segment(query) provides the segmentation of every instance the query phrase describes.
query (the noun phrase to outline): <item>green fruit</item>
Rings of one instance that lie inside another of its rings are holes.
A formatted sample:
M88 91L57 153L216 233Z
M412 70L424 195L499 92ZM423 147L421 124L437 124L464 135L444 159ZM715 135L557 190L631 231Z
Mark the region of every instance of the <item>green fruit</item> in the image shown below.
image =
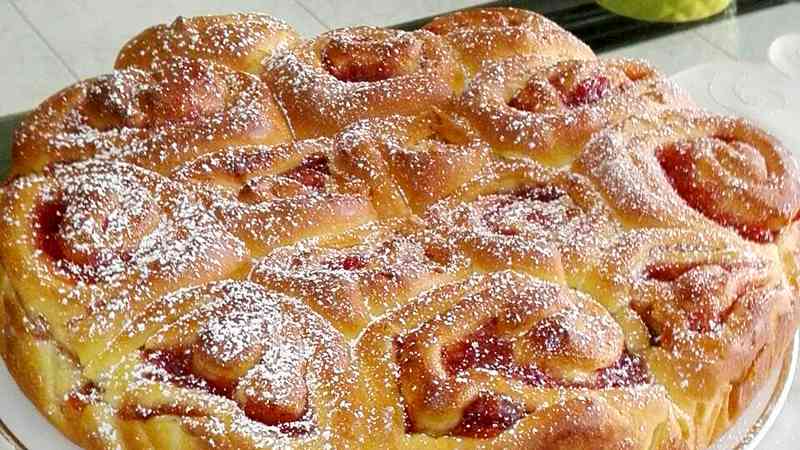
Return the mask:
M731 0L596 0L599 4L609 10L621 15L641 20L655 22L684 22L702 19L718 13L725 9L731 2Z

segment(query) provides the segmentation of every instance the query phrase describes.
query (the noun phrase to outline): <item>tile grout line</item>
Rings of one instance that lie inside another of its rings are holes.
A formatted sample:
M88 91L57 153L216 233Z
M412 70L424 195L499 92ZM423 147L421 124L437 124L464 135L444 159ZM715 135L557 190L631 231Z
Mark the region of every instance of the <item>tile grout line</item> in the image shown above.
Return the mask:
M8 0L9 5L17 12L25 23L30 27L39 39L41 39L44 44L53 55L77 82L81 77L68 65L66 61L56 50L44 36L31 20L30 20L18 6L15 1Z
M331 30L331 26L326 23L301 1L299 0L294 0L292 1L305 11L324 28L327 30Z

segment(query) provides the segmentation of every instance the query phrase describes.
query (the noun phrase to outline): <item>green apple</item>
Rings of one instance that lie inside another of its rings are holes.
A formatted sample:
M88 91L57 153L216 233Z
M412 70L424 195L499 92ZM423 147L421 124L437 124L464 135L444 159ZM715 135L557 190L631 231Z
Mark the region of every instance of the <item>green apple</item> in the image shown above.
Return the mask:
M718 13L725 9L731 2L731 0L596 0L599 4L609 10L621 15L641 20L655 22L683 22L702 19Z

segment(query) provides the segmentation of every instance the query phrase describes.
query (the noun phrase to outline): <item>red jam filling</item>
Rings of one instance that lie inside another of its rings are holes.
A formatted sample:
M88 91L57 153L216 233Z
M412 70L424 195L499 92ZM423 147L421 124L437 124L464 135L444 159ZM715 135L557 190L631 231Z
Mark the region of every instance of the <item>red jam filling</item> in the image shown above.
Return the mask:
M452 435L483 439L495 437L512 426L526 414L523 407L505 398L490 396L481 396L472 402L464 411L461 422L451 433Z
M186 349L178 349L174 350L164 350L146 351L144 359L154 366L168 374L168 380L160 380L170 382L181 387L202 390L212 394L231 398L235 389L235 385L230 385L218 384L197 375L192 372L192 355L190 350Z
M64 261L65 257L63 250L59 243L58 233L63 220L66 206L59 201L43 202L37 206L33 216L34 223L37 228L37 245L46 255L56 262Z
M342 260L341 265L342 269L350 271L355 270L361 269L366 267L367 263L365 259L359 256L355 255L349 255Z
M32 218L36 232L35 237L37 247L61 270L74 280L79 280L85 283L98 283L96 270L99 263L95 255L91 255L84 260L79 261L71 260L70 255L66 253L59 233L61 229L67 207L63 202L55 200L41 203L35 207ZM123 259L127 260L131 255L122 255Z
M571 92L563 95L563 100L566 105L570 107L574 107L586 105L594 103L606 96L611 90L611 83L609 79L603 76L599 76L586 79L576 85Z
M78 389L69 393L65 401L66 407L70 410L80 412L84 410L86 406L92 403L92 399L98 395L99 391L98 387L92 382L87 382Z
M284 173L283 175L300 183L305 186L317 189L323 189L330 174L327 157L323 155L312 155L305 158L299 166Z
M550 185L545 185L543 186L525 187L514 191L513 195L520 198L547 203L555 201L567 195L567 193L559 187Z
M695 165L693 160L686 154L681 145L669 145L658 150L656 155L664 172L675 190L691 208L696 210L723 226L735 229L739 235L748 240L758 243L770 243L775 241L780 231L771 229L764 224L750 225L742 222L735 217L720 211L716 211L711 207L716 203L714 192L715 186L710 182L704 182L695 178ZM729 145L733 145L736 141L723 136L712 136Z
M461 341L450 345L443 349L442 356L447 372L453 376L471 369L478 368L497 371L501 375L521 381L531 386L556 388L567 387L598 389L622 387L650 383L652 380L645 361L626 350L613 365L596 371L593 379L583 382L569 382L552 378L534 365L521 366L513 360L513 340L497 336L497 322L492 320ZM459 436L482 438L493 437L509 428L526 414L522 406L502 397L485 395L475 400L465 411L461 423L450 433Z
M232 399L236 388L236 383L226 384L216 383L192 373L192 353L186 349L176 349L174 350L146 350L143 359L164 373L153 372L146 375L155 381L168 382L181 387L197 390ZM301 419L289 422L281 420L285 418L269 416L265 410L253 410L254 404L244 409L245 414L252 419L270 425L278 426L282 433L294 436L300 436L313 430L312 409L307 410ZM134 406L122 409L119 413L120 417L143 420L160 415L190 415L190 412L166 405L155 408L146 409Z

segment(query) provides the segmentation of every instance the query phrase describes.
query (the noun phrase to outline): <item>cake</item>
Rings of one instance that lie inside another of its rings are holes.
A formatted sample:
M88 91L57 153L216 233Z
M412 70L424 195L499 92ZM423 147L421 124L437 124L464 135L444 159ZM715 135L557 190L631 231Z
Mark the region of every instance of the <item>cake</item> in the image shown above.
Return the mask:
M41 413L73 442L87 449L462 449L705 449L734 424L772 373L782 366L800 318L800 186L797 163L778 140L745 120L706 113L646 61L598 58L585 44L544 17L514 8L487 8L451 13L413 32L371 27L342 28L306 40L279 19L257 14L186 18L145 30L124 46L111 73L72 85L44 101L14 132L12 177L2 185L0 228L0 353L16 382Z

